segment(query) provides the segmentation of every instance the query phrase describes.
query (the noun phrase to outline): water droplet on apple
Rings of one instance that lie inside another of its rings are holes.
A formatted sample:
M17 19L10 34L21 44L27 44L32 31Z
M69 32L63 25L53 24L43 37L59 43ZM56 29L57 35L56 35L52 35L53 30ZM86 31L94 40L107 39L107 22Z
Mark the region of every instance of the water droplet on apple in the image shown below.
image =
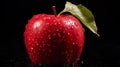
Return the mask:
M67 54L68 52L69 51L64 52Z
M72 25L71 27L72 31L74 28Z
M44 47L46 44L44 42L42 46Z
M40 38L43 39L42 35Z
M50 47L50 44L46 44L46 46Z
M42 50L40 48L37 50Z
M40 31L37 33L40 34Z
M73 50L71 50L71 53L73 53Z
M46 23L48 25L51 23Z
M52 36L48 35L48 39L51 39L51 37Z
M56 36L56 33L53 33L53 37Z
M39 26L40 26L42 21L36 21L33 26L34 29L39 28Z
M40 48L42 48L42 45L39 45Z
M56 20L53 20L53 22L56 22Z
M44 31L46 31L46 28L43 28Z
M32 39L29 38L28 40L30 41Z
M43 20L46 20L46 17L44 17Z
M65 33L65 31L62 32Z
M79 46L78 44L78 47L82 47L81 43Z
M31 47L31 50L33 50L33 47Z
M57 23L60 25L60 22Z
M56 21L54 24L55 25L57 25Z
M61 37L64 39L65 37L66 36Z
M60 30L62 30L62 27L60 27Z
M58 33L58 36L61 37L61 35L62 34Z
M55 30L58 32L59 30L60 29Z
M75 25L73 21L69 19L70 20L65 21L66 25L72 26L70 25Z
M75 45L74 41L72 44Z
M34 41L33 37L31 40Z
M51 17L47 17L47 19L51 19Z
M42 44L46 43L44 42L46 41L42 41Z
M32 34L33 33L28 34L31 36Z
M67 34L70 35L69 31Z
M38 46L40 44L37 43L36 45Z
M73 39L69 39L72 41L73 41Z
M34 49L33 53L36 54L35 50Z

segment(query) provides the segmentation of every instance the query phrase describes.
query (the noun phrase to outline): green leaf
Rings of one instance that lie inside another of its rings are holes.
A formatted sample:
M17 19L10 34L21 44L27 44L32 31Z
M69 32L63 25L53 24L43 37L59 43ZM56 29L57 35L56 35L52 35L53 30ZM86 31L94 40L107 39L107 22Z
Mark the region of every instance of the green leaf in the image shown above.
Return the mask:
M64 7L63 11L61 11L58 15L58 16L63 13L65 12L69 12L70 13L76 17L89 29L95 34L97 34L99 37L99 34L97 32L97 28L94 17L91 11L81 4L77 5L73 4L72 3L67 1L65 5L65 9Z

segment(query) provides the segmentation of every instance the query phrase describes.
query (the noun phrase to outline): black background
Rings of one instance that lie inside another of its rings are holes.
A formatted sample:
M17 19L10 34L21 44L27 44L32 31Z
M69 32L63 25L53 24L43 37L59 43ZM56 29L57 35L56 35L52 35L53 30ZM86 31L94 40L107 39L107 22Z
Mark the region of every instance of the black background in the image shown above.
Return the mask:
M119 14L118 16L119 11L118 2L114 0L115 1L105 0L67 0L77 5L81 3L82 4L92 11L93 15L94 13L96 23L98 27L98 32L100 35L100 37L98 37L90 31L85 27L85 35L86 37L85 42L85 46L82 53L81 60L84 61L85 65L87 65L90 67L107 67L111 66L120 67L117 65L120 65L120 48L119 31L119 26L120 22L118 21L119 19ZM28 57L26 51L24 43L23 33L28 20L29 19L34 15L39 13L43 13L52 14L51 6L55 5L58 13L62 10L63 10L66 0L26 0L4 0L4 22L2 22L0 23L2 31L1 33L2 33L0 45L0 57L0 61L1 59L4 65L8 64L10 59L16 60L17 63L18 58L24 59L22 58L27 57Z

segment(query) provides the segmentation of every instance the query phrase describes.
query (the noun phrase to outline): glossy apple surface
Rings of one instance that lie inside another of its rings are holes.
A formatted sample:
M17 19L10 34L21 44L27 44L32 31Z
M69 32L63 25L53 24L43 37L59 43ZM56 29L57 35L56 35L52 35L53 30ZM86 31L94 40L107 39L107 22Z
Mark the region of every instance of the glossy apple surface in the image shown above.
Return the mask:
M30 58L33 63L38 64L66 64L77 63L81 55L82 50L84 46L84 30L79 20L72 16L67 14L62 14L59 16L52 15L46 14L37 14L39 15L35 15L29 20L27 25L26 26L24 33L24 38L26 49Z

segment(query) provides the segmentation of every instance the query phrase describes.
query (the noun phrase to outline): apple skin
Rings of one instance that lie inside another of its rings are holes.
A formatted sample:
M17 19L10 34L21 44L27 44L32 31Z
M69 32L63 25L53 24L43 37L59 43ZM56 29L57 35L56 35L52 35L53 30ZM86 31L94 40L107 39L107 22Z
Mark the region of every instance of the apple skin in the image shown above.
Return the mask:
M68 14L62 14L59 16L52 15L48 14L38 14L36 15L35 15L29 20L27 25L26 26L24 33L24 39L27 52L32 62L36 64L66 64L77 63L81 55L83 47L84 47L84 30L81 24L80 25L80 21L73 16Z

